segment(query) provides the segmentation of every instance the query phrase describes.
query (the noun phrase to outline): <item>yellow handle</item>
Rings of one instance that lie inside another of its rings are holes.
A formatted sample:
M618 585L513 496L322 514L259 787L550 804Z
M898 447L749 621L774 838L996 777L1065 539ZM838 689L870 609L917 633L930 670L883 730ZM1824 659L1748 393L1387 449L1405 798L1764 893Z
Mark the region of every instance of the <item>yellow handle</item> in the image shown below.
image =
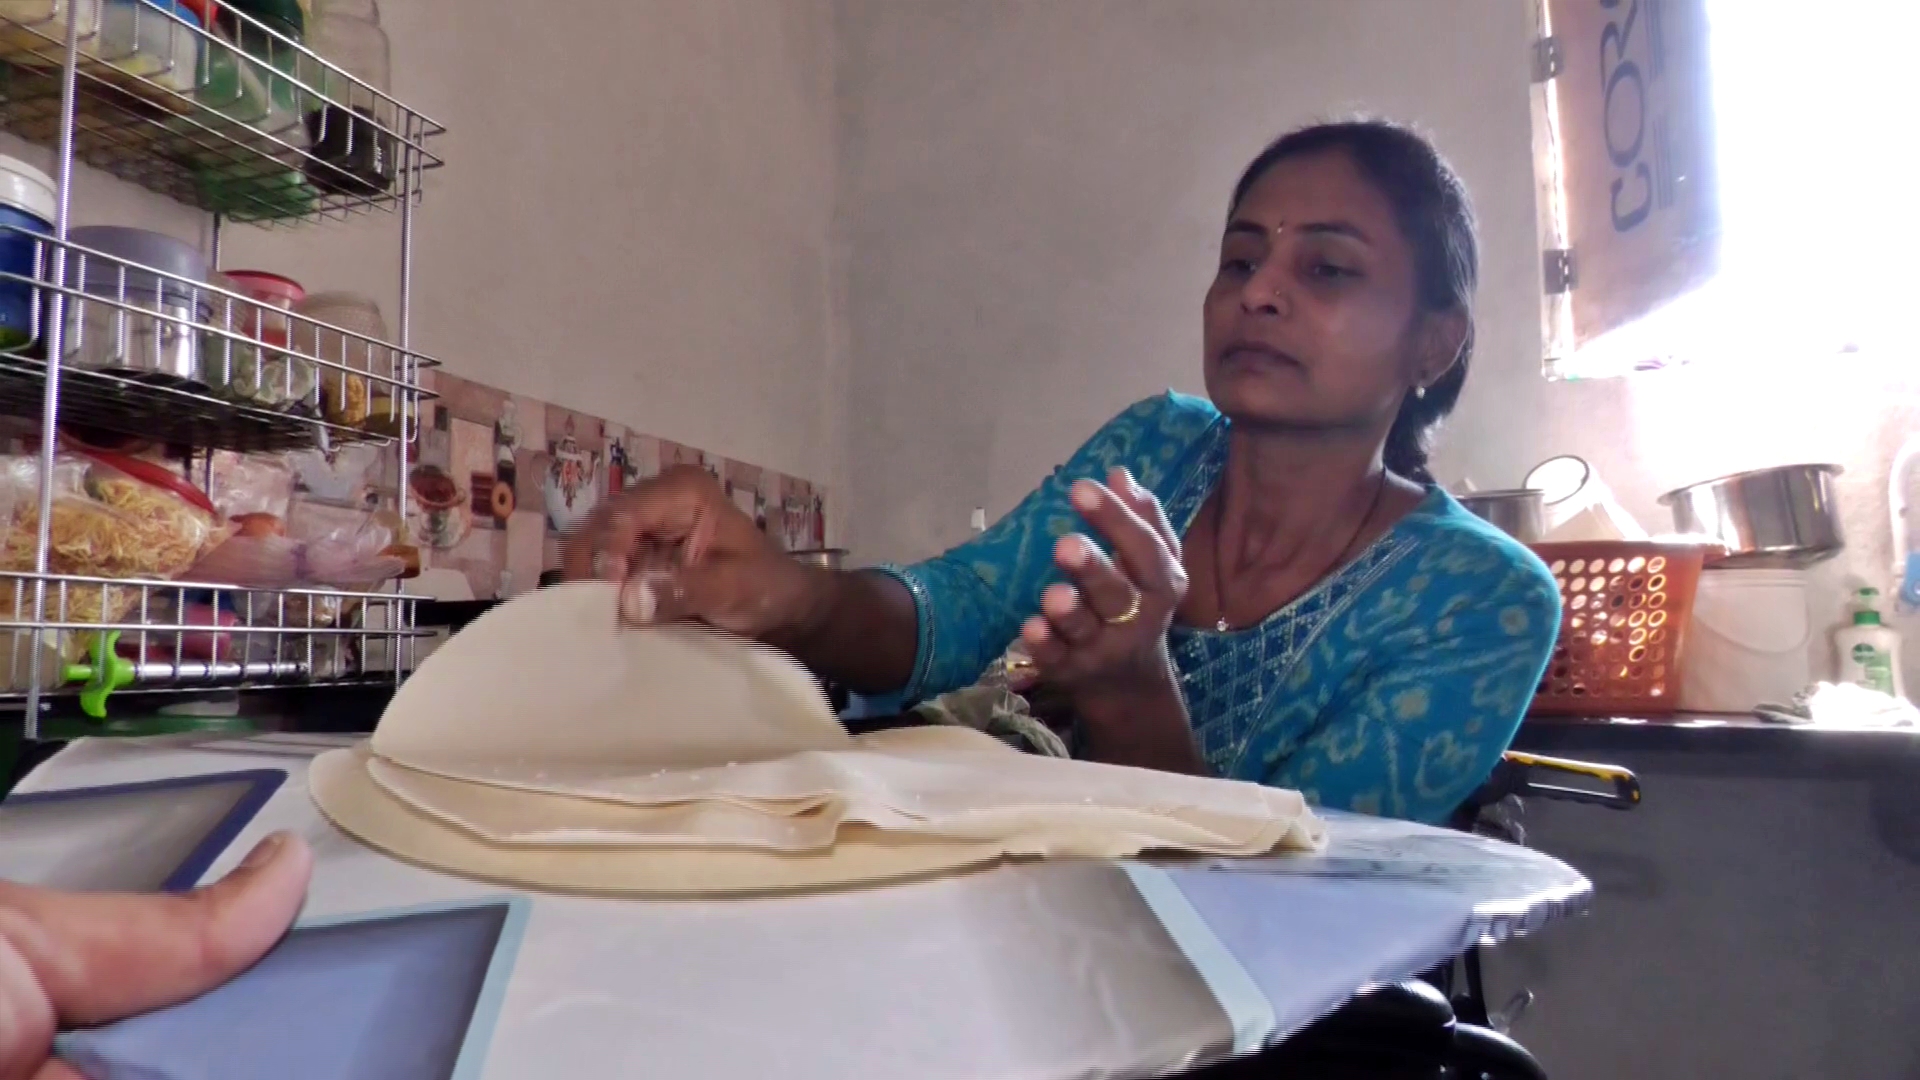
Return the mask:
M1641 802L1641 790L1635 774L1622 767L1557 758L1510 750L1503 755L1504 759L1527 769L1587 776L1606 784L1613 790L1612 802L1624 809ZM1540 785L1531 785L1546 793L1570 794L1573 790Z

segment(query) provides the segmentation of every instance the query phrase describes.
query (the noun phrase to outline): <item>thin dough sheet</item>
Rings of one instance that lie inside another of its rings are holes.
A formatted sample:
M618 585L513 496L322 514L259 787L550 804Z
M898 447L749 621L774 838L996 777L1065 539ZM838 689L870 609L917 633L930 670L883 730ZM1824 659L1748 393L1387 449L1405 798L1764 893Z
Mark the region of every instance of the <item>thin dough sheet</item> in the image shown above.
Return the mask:
M367 767L375 783L407 806L497 846L746 847L769 851L818 850L833 843L838 829L857 826L932 840L1001 843L1009 852L1066 857L1122 857L1151 849L1222 855L1258 855L1279 847L1310 848L1319 844L1319 826L1297 792L1114 766L1022 755L984 734L956 727L883 732L856 739L850 749L799 754L775 761L662 774L587 790L543 791L467 782L424 773L375 758Z
M540 889L622 896L729 896L816 890L921 878L991 865L1002 860L1001 845L981 843L938 843L848 826L830 851L797 855L706 849L607 850L590 848L510 848L492 845L405 806L374 782L367 773L368 751L365 744L327 752L311 762L307 783L317 805L336 826L367 844L404 861L470 878Z

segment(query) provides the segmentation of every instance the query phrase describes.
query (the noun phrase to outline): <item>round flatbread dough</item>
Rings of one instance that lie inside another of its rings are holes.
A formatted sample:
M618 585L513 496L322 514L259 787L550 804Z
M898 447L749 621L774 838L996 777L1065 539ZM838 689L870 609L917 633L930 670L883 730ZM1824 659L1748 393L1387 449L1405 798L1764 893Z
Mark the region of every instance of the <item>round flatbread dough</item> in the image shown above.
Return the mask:
M994 864L1002 859L1000 845L988 843L939 843L920 838L891 836L855 826L843 826L838 842L827 852L791 855L752 851L700 850L610 850L603 848L506 848L492 845L413 810L391 797L367 774L365 744L327 752L311 762L308 775L309 792L323 813L341 830L397 858L432 869L498 883L542 889L606 895L680 897L776 893L882 883L924 877Z
M720 632L686 626L626 630L617 623L617 585L590 581L531 591L484 614L436 650L402 685L382 716L372 742L375 753L413 769L477 782L569 787L617 778L844 747L850 740L811 673L779 651Z

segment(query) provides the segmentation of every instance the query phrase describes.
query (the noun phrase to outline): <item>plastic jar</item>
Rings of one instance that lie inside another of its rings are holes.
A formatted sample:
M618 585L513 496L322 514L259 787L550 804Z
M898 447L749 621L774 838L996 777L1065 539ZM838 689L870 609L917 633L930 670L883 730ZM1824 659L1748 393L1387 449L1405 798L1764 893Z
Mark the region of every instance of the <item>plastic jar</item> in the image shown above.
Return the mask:
M35 237L52 235L56 210L54 182L45 173L12 157L0 156L0 224L9 227L0 230L0 271L27 280L0 279L0 350L11 351L32 343L38 334L34 321L34 286L28 283L37 276L36 258L40 245Z
M322 84L326 98L305 116L312 153L306 167L308 180L323 192L373 198L391 189L396 169L394 140L378 126L390 128L396 121L385 99L371 94L328 70L316 84ZM377 0L320 0L309 36L311 47L325 59L359 81L384 94L390 87L390 46L381 24Z
M246 56L241 66L256 77L266 91L267 116L254 124L282 146L275 148L275 155L292 164L308 147L303 119L309 95L297 85L305 77L304 64L305 54L295 47L306 43L309 26L304 9L294 0L227 0L226 6L251 18L252 22L241 19L230 11L220 16L219 23Z
M101 28L97 50L98 58L123 71L174 93L159 96L135 80L124 85L143 98L179 113L191 110L192 102L182 95L193 94L199 70L202 23L198 15L175 0L106 0L101 12Z
M65 283L85 294L68 299L63 360L75 368L137 375L145 380L203 386L200 327L212 314L197 283L205 283L209 268L197 248L174 238L146 230L113 226L91 226L71 230L71 242L135 264L124 269L118 264L69 252Z
M82 55L94 55L97 51L100 29L100 0L0 0L0 46L7 54L7 63L36 68L57 67L62 56L68 27L77 18L80 36L79 47Z
M310 361L291 357L283 350L291 349L291 323L285 313L307 296L299 282L277 274L255 270L234 270L223 275L223 286L256 302L258 306L233 304L231 312L216 312L216 320L234 333L261 343L257 347L222 336L210 339L206 366L209 382L224 389L230 399L277 409L290 408L311 398L317 386L316 369Z
M1772 569L1709 569L1702 572L1691 615L1678 704L1683 710L1712 713L1746 713L1762 703L1788 704L1814 680L1809 647L1813 637L1809 579L1804 571Z
M329 292L309 296L293 307L294 312L327 327L297 320L293 328L294 350L323 362L319 368L320 412L331 423L354 427L365 424L370 414L372 381L360 372L388 378L396 375L397 355L384 343L388 330L377 303L364 296L347 292Z

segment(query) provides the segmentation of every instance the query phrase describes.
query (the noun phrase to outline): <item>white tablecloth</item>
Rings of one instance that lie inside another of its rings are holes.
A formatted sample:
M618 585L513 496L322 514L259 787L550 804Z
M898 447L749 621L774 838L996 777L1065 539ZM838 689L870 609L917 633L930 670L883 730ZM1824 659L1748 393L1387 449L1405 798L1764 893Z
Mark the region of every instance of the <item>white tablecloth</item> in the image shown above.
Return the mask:
M1334 814L1331 850L1322 857L1173 864L1031 864L910 885L781 899L683 902L626 901L518 893L401 864L335 831L311 804L303 778L309 759L338 740L309 736L78 741L39 768L20 787L28 793L252 769L284 769L288 778L207 872L217 878L263 834L286 827L306 837L318 860L302 923L509 894L526 898L525 924L491 1031L476 1030L461 1072L491 1080L529 1080L560 1075L849 1080L863 1077L935 1080L1145 1076L1274 1041L1331 1010L1365 984L1411 976L1477 941L1523 931L1583 906L1591 888L1581 875L1545 855L1453 832ZM0 877L31 876L47 862L47 828L0 830ZM76 830L74 844L87 843L104 826Z

